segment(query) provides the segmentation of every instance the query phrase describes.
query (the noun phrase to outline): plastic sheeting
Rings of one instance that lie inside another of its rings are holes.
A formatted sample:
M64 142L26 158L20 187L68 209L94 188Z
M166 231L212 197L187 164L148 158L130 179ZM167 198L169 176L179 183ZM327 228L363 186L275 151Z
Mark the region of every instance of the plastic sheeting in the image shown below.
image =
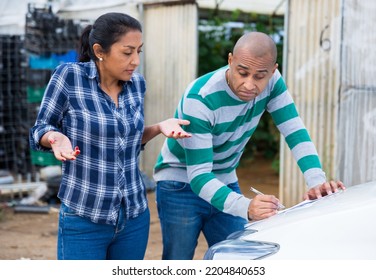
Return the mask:
M25 19L28 8L28 3L32 1L28 0L16 0L18 1L10 0L0 0L0 34L15 35L20 35L24 33L25 25ZM38 4L43 4L47 2L47 0L34 0L31 2Z
M76 19L86 19L91 20L106 12L113 11L126 12L135 17L138 16L136 5L143 0L108 0L104 1L94 0L77 0L73 1L69 0L16 0L18 1L10 0L0 0L0 34L19 35L24 34L25 24L25 18L28 8L28 4L31 3L37 7L42 7L46 5L50 5L54 13L58 14L61 18Z
M137 3L147 3L168 2L168 0L107 0L105 1L99 0L23 0L0 0L0 34L7 34L18 35L24 33L25 17L28 3L40 4L41 5L48 3L53 7L53 11L67 18L74 18L79 16L83 19L92 19L96 18L101 14L107 11L121 11L126 12L137 18ZM284 14L286 4L287 0L270 0L266 1L262 0L198 0L197 3L200 8L214 9L218 3L221 10L233 10L238 9L247 12L251 12L263 14L275 14L280 15Z

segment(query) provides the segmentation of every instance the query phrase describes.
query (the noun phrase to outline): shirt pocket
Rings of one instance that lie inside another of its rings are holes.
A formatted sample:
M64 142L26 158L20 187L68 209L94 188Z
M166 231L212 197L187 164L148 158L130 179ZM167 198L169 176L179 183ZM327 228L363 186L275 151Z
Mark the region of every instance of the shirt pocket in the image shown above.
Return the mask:
M141 105L136 106L130 105L128 105L127 108L128 109L131 115L132 122L137 130L143 132L144 128L144 117L143 110Z

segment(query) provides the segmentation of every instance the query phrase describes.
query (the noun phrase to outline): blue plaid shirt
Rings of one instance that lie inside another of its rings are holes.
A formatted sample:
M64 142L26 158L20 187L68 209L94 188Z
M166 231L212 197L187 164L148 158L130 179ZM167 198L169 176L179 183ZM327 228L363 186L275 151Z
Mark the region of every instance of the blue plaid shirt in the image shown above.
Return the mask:
M46 89L35 125L30 130L30 145L32 149L44 151L53 151L40 145L39 141L46 132L53 130L62 132L70 139L73 147L79 146L81 153L76 160L62 162L62 168L63 174L58 196L62 202L72 209L80 216L89 218L95 223L115 224L118 216L122 201L126 204L126 217L135 217L147 209L146 191L143 183L138 165L138 160L141 149L141 140L144 128L144 115L143 104L146 87L144 78L139 73L134 73L130 81L124 83L123 88L118 100L118 107L104 91L99 87L99 74L93 61L92 61L84 63L68 63L58 66L55 70Z

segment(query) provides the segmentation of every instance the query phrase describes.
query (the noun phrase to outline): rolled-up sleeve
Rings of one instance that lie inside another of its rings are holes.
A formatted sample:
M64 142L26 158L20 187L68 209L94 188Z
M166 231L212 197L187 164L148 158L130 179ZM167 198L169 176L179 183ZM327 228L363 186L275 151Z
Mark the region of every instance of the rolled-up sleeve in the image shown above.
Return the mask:
M62 125L62 121L64 112L68 97L66 90L67 86L67 73L66 69L61 65L56 68L56 69L52 75L50 80L46 88L44 95L36 121L34 125L29 132L29 140L31 149L35 150L44 151L50 151L52 150L40 145L40 140L44 134L50 131L59 131Z

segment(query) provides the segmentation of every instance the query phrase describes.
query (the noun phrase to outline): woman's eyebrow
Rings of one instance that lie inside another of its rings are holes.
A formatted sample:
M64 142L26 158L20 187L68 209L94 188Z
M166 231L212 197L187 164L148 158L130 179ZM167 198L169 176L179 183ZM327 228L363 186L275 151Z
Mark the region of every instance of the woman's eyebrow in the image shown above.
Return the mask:
M143 44L141 44L141 45L137 47L132 45L124 45L121 47L125 47L133 49L139 48L143 47Z

